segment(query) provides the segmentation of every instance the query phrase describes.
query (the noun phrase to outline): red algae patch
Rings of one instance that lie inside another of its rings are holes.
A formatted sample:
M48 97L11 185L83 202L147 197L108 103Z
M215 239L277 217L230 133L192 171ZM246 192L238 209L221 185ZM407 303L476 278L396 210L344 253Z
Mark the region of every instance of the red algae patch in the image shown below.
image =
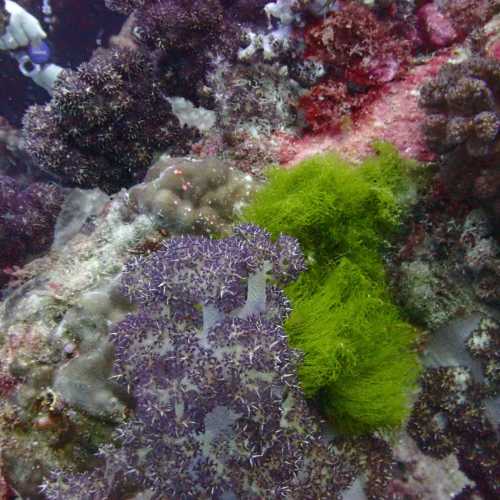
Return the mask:
M421 128L425 115L418 105L419 89L424 82L435 76L443 64L450 59L451 49L436 55L423 64L413 66L401 80L385 84L380 91L379 98L372 102L354 122L339 133L307 134L300 138L289 136L281 136L280 161L284 167L293 166L312 154L334 151L354 162L358 162L373 152L371 146L375 140L383 140L393 143L405 157L421 161L431 161L435 156L426 146Z

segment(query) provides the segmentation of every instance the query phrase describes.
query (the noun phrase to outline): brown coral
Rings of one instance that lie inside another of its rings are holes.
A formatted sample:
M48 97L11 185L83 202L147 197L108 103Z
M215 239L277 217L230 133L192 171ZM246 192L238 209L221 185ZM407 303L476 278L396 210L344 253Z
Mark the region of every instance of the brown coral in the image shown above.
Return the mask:
M500 61L487 58L475 58L458 64L446 64L435 79L425 84L421 90L421 104L428 114L424 130L429 147L441 155L441 177L451 194L458 199L471 199L490 210L495 216L499 217L500 177L498 166L500 159Z

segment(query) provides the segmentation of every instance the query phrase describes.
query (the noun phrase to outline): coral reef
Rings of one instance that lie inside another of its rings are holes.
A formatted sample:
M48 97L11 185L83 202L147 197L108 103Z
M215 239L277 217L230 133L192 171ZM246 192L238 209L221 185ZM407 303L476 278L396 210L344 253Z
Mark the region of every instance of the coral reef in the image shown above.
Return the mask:
M53 184L36 183L23 187L11 177L0 175L0 285L5 284L9 278L9 272L15 266L22 265L29 258L46 251L52 242L55 223L64 198L61 188Z
M65 71L56 84L52 101L48 105L31 107L24 117L24 129L27 150L35 157L40 167L59 176L63 182L84 187L99 187L108 192L115 192L142 179L156 152L170 148L174 152L182 152L186 145L195 135L194 129L182 128L177 118L173 115L170 103L165 99L156 77L152 59L145 52L122 49L98 52L90 62L82 64L77 71Z
M148 50L156 51L158 58L158 65L161 71L170 75L170 95L186 97L197 105L213 105L213 96L207 96L206 75L218 63L213 61L215 56L230 60L234 59L243 37L241 22L255 21L258 16L264 21L264 11L253 2L222 2L218 0L201 1L169 0L150 0L132 2L108 1L108 8L129 14L133 11L133 23L132 32L141 45Z
M283 135L280 141L280 163L292 166L311 155L329 151L335 151L350 160L359 163L372 152L372 142L382 139L392 143L407 157L421 161L433 160L434 154L427 147L421 125L425 118L425 114L418 104L419 89L424 82L435 76L440 67L450 58L450 53L444 52L436 54L420 65L413 66L399 79L385 84L377 98L365 103L362 111L353 123L346 122L342 128L334 133L306 133L302 135Z
M0 119L0 264L10 261L0 278L9 281L0 300L0 496L40 499L168 498L427 498L498 498L498 429L500 264L498 166L498 90L499 30L498 3L485 0L194 0L109 0L95 3L53 0L42 5L56 63L79 69L62 73L53 101L28 112L24 139L6 120ZM4 114L15 126L27 99L41 102L19 82L16 64L5 65ZM379 139L391 141L404 157L437 163L413 166L386 145L371 145ZM18 0L40 18L42 1ZM294 168L264 172L264 165L280 162ZM331 155L309 158L312 153L333 150L354 165ZM235 218L265 227L231 225ZM25 139L33 159L26 158ZM45 172L32 167L35 159Z
M305 352L304 362L298 372L307 397L319 398L323 408L339 429L357 432L400 425L409 409L409 393L413 386L418 369L415 354L411 351L416 332L403 319L389 296L381 253L385 241L398 227L402 208L408 200L403 201L404 193L409 195L411 182L404 170L409 167L390 146L380 144L377 156L366 160L363 166L356 169L333 156L311 158L289 171L277 170L270 171L268 182L244 213L245 219L266 228L275 236L283 232L298 238L310 265L307 273L287 289L294 308L286 326L292 345Z
M36 259L12 274L12 284L0 306L0 380L6 396L0 414L17 416L0 427L0 447L5 456L7 480L19 494L36 497L41 479L51 470L72 464L77 468L93 464L98 446L110 441L110 433L121 421L130 404L129 398L120 386L108 379L114 358L113 347L108 341L109 324L120 320L132 307L117 288L117 277L131 256L146 255L159 249L164 238L178 231L192 231L192 225L181 226L171 211L159 217L149 202L153 195L170 193L198 206L197 194L204 193L207 208L212 198L225 227L246 201L249 192L258 184L221 161L178 159L173 160L180 166L181 175L168 176L170 161L163 158L152 169L145 186L148 192L139 194L136 187L133 195L124 191L111 199L99 190L71 190L67 195L57 222L53 246L47 256ZM186 183L187 190L180 193L178 181L182 178ZM198 231L210 230L208 226L198 226ZM221 198L224 191L232 194L229 198ZM140 203L132 207L132 198ZM216 203L222 199L226 202L222 206Z
M448 64L441 69L436 79L430 81L421 89L421 104L429 114L424 129L429 146L441 155L441 178L446 187L454 198L461 200L475 199L478 203L490 210L497 219L500 214L500 178L497 167L500 153L500 116L498 112L500 93L500 61L484 58L476 58L457 64Z
M305 265L296 240L282 236L273 244L268 234L253 226L238 226L233 237L217 240L187 236L167 240L159 251L129 263L122 279L122 290L140 308L114 328L111 337L116 349L115 378L132 392L136 402L131 420L118 428L118 447L110 446L101 449L102 467L94 472L76 474L57 472L44 488L49 499L81 499L83 490L89 499L135 494L162 495L184 498L214 497L229 498L275 497L297 498L312 497L333 498L349 483L349 468L342 465L322 439L298 387L294 370L299 355L288 348L286 338L280 325L287 310L287 304L279 290L267 284L269 272L276 282L283 284L295 278Z
M162 219L159 224L163 229L170 230L175 234L184 233L220 233L229 231L229 225L234 221L242 207L249 201L259 184L252 177L232 167L226 162L214 158L194 159L161 157L149 170L144 181L129 190L129 205L139 213L146 213Z
M406 56L394 75L394 79L380 84L359 86L351 83L342 70L334 66L325 65L325 75L312 87L305 85L306 92L301 98L303 113L313 119L304 134L283 134L280 140L281 146L280 163L295 164L311 154L333 150L357 162L370 153L370 146L373 141L382 139L393 143L405 154L422 162L434 159L434 154L425 143L421 128L425 113L417 105L421 85L434 76L443 64L451 60L462 61L472 50L482 53L494 54L497 45L498 23L494 18L486 25L482 25L494 12L496 7L491 2L485 14L474 18L475 7L462 10L464 16L470 15L468 31L474 31L462 45L436 51L426 43L426 34L418 22L415 2L392 2L374 9L370 16L382 30L391 33L391 38L385 38L369 53L365 53L367 61L378 61L377 56L381 52L379 47L391 47L399 40ZM448 13L455 2L426 2L418 7L438 6L439 12L458 34L457 40L463 38L462 33ZM347 15L350 9L366 9L355 2L335 2L335 10L325 17L332 20L337 16ZM340 60L359 56L355 45L339 54ZM320 30L323 21L314 19L306 24L306 40L308 30ZM341 34L353 27L362 25L363 20L355 19L338 30ZM332 33L325 32L326 45L319 39L320 46L329 47L336 39ZM431 32L432 36L443 36L435 26L437 33ZM368 41L373 40L369 34L362 38ZM470 4L486 4L480 0ZM381 67L380 74L389 74ZM429 50L433 51L428 55L423 55Z
M411 216L413 223L399 249L393 273L399 297L413 321L432 331L443 326L455 317L469 314L475 311L487 312L487 306L498 306L500 296L498 292L500 286L499 251L492 222L485 211L481 209L472 210L467 203L458 203L447 195L439 181L433 190L416 205Z

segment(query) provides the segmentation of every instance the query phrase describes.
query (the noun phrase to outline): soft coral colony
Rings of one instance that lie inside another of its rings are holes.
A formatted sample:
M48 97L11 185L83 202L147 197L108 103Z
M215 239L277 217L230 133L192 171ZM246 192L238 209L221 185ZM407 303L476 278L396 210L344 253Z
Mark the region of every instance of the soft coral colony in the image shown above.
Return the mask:
M0 311L0 495L67 500L128 498L305 499L340 498L345 490L370 498L498 497L495 403L498 399L498 307L500 303L499 191L500 63L493 57L500 43L498 6L485 0L391 1L263 0L105 0L108 8L129 16L121 32L77 69L62 71L48 105L31 107L24 117L24 146L35 164L51 176L11 167L27 157L6 148L7 168L0 161L0 261L7 270ZM372 144L372 155L354 164L333 153L313 156L288 168L265 166L286 156L299 158L353 139L361 152L376 134L394 137L410 156L419 148L435 163L426 167L406 158L386 142ZM408 101L408 116L396 104L403 94ZM439 68L455 51L462 59ZM42 251L44 256L16 269Z
M121 291L138 305L138 310L114 327L111 337L116 349L114 377L131 391L136 401L133 418L117 429L117 447L107 446L101 450L103 464L96 472L72 475L57 473L46 489L49 498L79 498L83 490L92 500L138 491L147 491L155 497L196 498L207 495L216 498L305 498L308 494L318 498L335 498L335 491L350 478L347 470L328 448L298 386L295 369L299 354L289 348L281 325L289 305L279 288L269 283L270 276L278 284L289 282L303 269L304 263L297 241L282 236L273 244L268 234L255 226L238 226L231 237L219 240L188 236L167 240L159 251L131 262L122 276Z

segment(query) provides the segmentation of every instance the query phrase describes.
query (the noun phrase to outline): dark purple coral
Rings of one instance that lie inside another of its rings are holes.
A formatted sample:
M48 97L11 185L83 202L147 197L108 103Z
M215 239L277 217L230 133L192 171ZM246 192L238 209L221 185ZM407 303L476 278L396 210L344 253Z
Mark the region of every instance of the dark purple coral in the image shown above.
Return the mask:
M421 104L428 114L424 129L428 144L435 151L441 155L441 176L452 197L463 200L475 200L485 207L498 218L500 214L500 174L498 166L500 161L500 61L484 58L476 58L461 63L445 65L435 79L425 84L421 90Z
M193 129L182 128L173 113L156 75L154 61L147 53L139 50L123 50L99 51L88 63L84 63L75 71L67 71L57 80L52 101L44 106L32 106L24 117L24 130L27 148L42 168L60 177L64 183L85 187L99 187L108 192L114 192L125 186L129 186L141 180L155 153L169 148L181 154L186 152L187 143L196 136Z
M423 452L437 458L442 458L451 453L456 453L462 470L475 481L485 498L497 498L500 494L500 485L498 478L500 459L498 436L493 425L490 421L484 407L485 389L474 382L468 370L461 367L441 367L428 369L422 376L422 391L413 408L407 429L409 433Z
M62 190L57 185L42 183L36 183L24 188L9 176L0 176L0 285L5 284L9 277L8 271L12 266L21 265L30 257L47 250L52 242L55 223L64 198Z
M139 308L116 326L111 336L116 352L114 378L130 391L136 402L132 418L117 430L118 447L110 446L101 449L102 469L81 474L57 473L46 485L47 498L71 500L78 499L123 498L146 491L154 497L187 499L206 498L248 499L265 498L336 498L352 478L353 467L342 462L320 436L317 422L307 405L298 384L296 370L300 355L289 348L282 324L288 310L288 303L281 291L272 283L284 283L295 277L305 264L296 240L284 237L273 243L267 233L254 226L239 226L232 237L216 240L187 236L167 240L160 251L130 263L123 276L122 290Z
M123 1L109 0L105 4L113 10L126 13L134 12L135 22L134 35L151 50L158 49L165 52L202 53L219 48L225 45L232 47L238 43L239 28L234 21L251 17L251 10L243 8L239 11L235 10L234 2L222 2L218 0L140 0L135 2L128 0ZM264 14L261 9L259 17L264 18ZM245 7L245 2L240 6Z
M239 2L241 10L232 2L222 2L218 0L158 0L120 1L116 0L106 2L111 9L126 13L134 12L132 31L139 43L148 50L156 53L158 69L160 73L168 75L168 91L170 96L181 96L191 100L197 105L213 106L213 99L206 95L208 88L206 78L207 72L212 68L214 56L219 55L229 59L234 58L243 38L241 22L249 16L252 20L251 11L245 2ZM264 11L260 10L260 17L265 20ZM255 16L259 11L253 11Z

